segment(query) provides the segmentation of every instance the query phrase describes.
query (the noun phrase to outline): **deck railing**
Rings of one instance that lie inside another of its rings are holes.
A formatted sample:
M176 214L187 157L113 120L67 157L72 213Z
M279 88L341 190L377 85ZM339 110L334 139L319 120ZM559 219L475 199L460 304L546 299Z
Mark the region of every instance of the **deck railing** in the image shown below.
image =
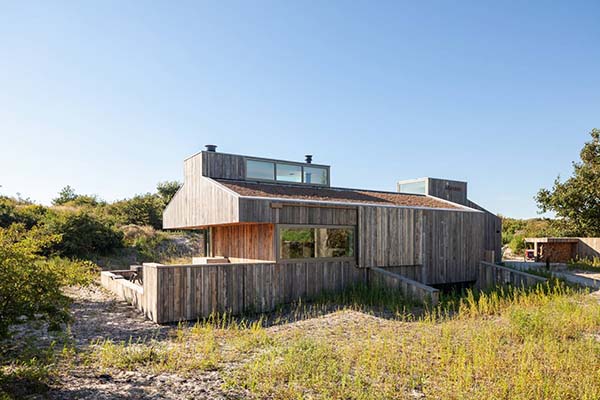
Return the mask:
M486 262L480 262L479 271L477 283L477 287L481 289L486 289L496 286L509 285L521 287L526 287L545 282L548 279L542 277L499 265Z

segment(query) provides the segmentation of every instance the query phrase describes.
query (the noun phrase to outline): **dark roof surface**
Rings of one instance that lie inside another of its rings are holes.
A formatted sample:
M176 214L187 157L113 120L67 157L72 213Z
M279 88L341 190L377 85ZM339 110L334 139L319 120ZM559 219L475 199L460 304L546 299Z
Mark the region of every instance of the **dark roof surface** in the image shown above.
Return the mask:
M455 209L459 209L462 207L427 196L421 195L352 189L308 187L252 182L222 180L214 179L231 190L243 196L254 197L281 198L293 200L308 200L328 202L363 203L416 207Z

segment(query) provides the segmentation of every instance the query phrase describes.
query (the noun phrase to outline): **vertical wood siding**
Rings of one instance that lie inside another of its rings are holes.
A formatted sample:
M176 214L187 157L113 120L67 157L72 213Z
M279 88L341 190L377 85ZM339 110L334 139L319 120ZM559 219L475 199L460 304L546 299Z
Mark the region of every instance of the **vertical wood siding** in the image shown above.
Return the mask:
M201 153L188 159L184 163L184 184L171 201L163 213L163 229L199 227L214 224L221 224L239 222L239 198L211 180L203 177L201 173L202 163Z
M493 287L510 285L520 287L526 287L545 282L548 279L495 264L485 262L481 262L479 267L477 285L481 289L488 289Z
M275 261L274 246L274 224L239 224L241 225L223 226L217 226L212 228L212 248L214 256L223 256L238 260L252 260Z
M484 231L484 248L488 251L492 251L494 254L494 262L500 262L502 259L502 219L473 202L469 200L466 206L485 212Z
M365 282L365 271L356 267L352 262L321 262L312 263L277 264L273 263L188 265L162 266L153 267L156 271L156 285L153 289L155 297L156 311L153 315L148 314L154 321L162 323L208 317L212 312L240 314L245 311L258 312L272 311L277 305L291 302L301 298L308 299L326 291L339 291L352 285ZM148 267L144 266L145 277Z
M218 179L228 179L243 180L245 179L246 171L245 160L243 156L214 152L201 152L202 162L202 176L205 176Z
M395 273L379 268L370 268L368 271L368 276L369 286L376 287L384 287L390 289L396 289L401 291L405 297L435 306L439 301L439 290L436 289L423 284L417 281Z
M247 222L273 223L290 224L305 224L328 225L357 225L357 207L345 207L322 205L308 205L301 203L294 203L290 201L285 202L260 199L240 198L240 222ZM281 208L273 208L273 206L279 207Z
M427 178L427 193L432 196L433 196L463 205L467 205L467 183L465 182L441 179L433 178Z
M591 259L595 257L600 257L600 238L579 238L579 242L577 244L576 253L579 258L587 258Z
M483 233L485 215L479 212L446 212L434 210L424 210L423 229L427 237L423 245L423 282L427 284L439 284L457 282L476 281L479 263L484 259Z
M376 207L360 206L359 211L359 267L396 267L422 265L423 261L423 210L406 208Z
M420 273L415 269L410 277L426 284L451 283L476 280L479 262L484 259L484 231L485 215L481 212L471 212L440 210L370 207L359 207L359 266L368 268L373 267L394 268L400 270L405 267L422 265Z

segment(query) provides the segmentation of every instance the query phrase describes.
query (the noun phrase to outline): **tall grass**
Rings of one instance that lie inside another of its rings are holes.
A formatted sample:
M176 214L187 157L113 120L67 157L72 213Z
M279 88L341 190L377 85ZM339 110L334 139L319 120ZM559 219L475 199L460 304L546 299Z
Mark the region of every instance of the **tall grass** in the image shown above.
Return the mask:
M227 387L246 390L258 397L281 399L313 398L326 399L374 399L422 396L439 399L600 399L600 304L588 295L554 281L531 289L513 288L483 293L467 291L463 296L446 297L440 306L425 311L413 318L405 314L410 304L400 297L390 302L381 291L356 288L339 295L327 295L311 305L298 302L292 310L280 310L277 316L240 320L226 315L215 316L192 326L179 326L169 341L161 343L99 343L90 356L93 363L108 368L139 368L157 371L180 371L191 373L208 369L221 369ZM327 319L310 319L331 312ZM286 324L301 319L305 322Z
M571 261L568 265L569 269L579 269L588 271L593 272L600 273L600 257L594 257L592 258L586 258L578 259Z

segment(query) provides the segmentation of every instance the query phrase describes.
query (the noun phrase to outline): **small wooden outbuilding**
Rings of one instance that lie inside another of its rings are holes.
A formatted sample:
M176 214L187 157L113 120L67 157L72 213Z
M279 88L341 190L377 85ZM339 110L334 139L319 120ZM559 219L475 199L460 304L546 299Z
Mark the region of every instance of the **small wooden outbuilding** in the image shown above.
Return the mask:
M535 261L559 263L565 263L579 259L592 259L596 257L600 257L600 238L572 237L541 237L537 238L525 238L526 249L532 249L534 254Z

